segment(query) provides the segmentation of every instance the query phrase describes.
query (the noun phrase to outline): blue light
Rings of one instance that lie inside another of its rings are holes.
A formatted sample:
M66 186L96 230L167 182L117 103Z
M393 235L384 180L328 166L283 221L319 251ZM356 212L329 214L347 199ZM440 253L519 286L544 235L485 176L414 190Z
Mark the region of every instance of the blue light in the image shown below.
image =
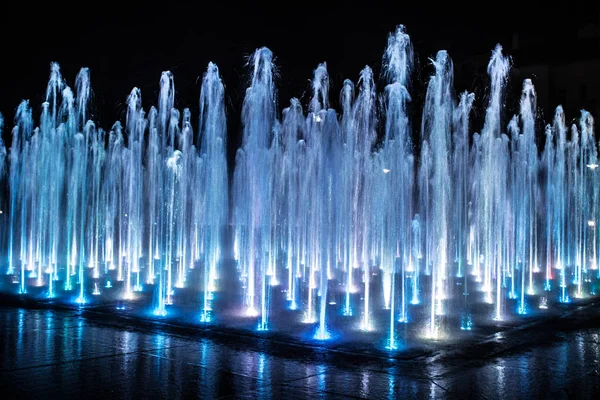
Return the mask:
M473 326L472 316L469 314L465 314L467 315L463 315L461 319L461 330L470 331L472 330Z
M256 330L261 332L268 331L268 325L266 323L260 322L259 323Z
M565 304L570 303L570 299L568 295L564 295L564 296L559 297L559 302Z
M331 335L326 328L322 329L318 327L313 337L315 340L324 341L330 340L332 337Z
M392 351L394 351L398 349L397 344L396 346L395 341L388 340L388 344L385 347L385 349Z
M153 312L154 315L159 317L163 317L167 316L167 312L165 308L156 308Z
M459 99L452 97L452 64L445 50L438 53L423 108L423 135L412 151L412 119L405 105L412 53L409 37L402 27L389 39L385 62L385 82L376 83L371 68L364 69L356 86L346 80L342 94L345 109L329 111L329 77L325 63L315 69L309 115L294 100L280 120L273 80L275 68L271 51L262 47L253 56L254 73L241 118L243 135L233 171L228 170L224 87L215 64L210 63L200 91L200 132L193 133L191 110L177 111L173 75L165 70L161 78L158 107L143 110L139 89L135 87L127 101L126 123L102 134L93 121L83 122L80 117L92 114L86 104L90 91L88 70L83 68L75 91L65 87L58 64L52 64L47 100L36 129L28 102L18 108L13 133L17 139L7 166L5 145L0 141L0 170L9 172L9 179L0 173L1 204L11 204L9 227L0 226L0 236L8 240L8 270L21 295L28 285L36 299L63 297L66 303L114 308L158 320L168 314L172 320L189 310L186 320L201 323L225 322L226 317L242 317L242 309L231 312L230 304L249 307L244 327L268 332L306 315L301 333L306 341L326 341L361 322L362 329L381 336L377 346L397 350L396 332L406 341L421 325L430 324L429 337L439 340L442 321L451 318L451 330L441 337L472 330L475 319L481 324L526 314L538 315L557 299L562 303L596 294L600 277L597 263L590 264L592 238L569 222L573 219L593 227L594 243L598 232L595 203L588 201L599 189L597 175L588 175L587 168L598 169L592 116L584 111L577 125L582 141L570 141L562 109L558 109L542 154L535 143L535 92L531 80L525 79L519 113L502 136L501 101L505 84L493 84L482 132L471 147L470 118L473 96L466 93ZM493 82L505 82L510 62L497 47L487 69ZM375 149L362 133L379 133L374 115L383 116L381 147ZM60 99L74 109L62 118L50 118L49 107L56 107ZM373 102L377 87L387 87L381 103ZM523 179L500 179L507 168ZM440 117L456 112L460 118L453 121ZM223 239L233 244L232 254L225 250ZM236 260L230 277L228 272L231 255ZM547 262L545 275L538 267L540 260ZM389 321L389 338L381 332ZM481 289L485 304L474 295ZM39 192L39 183L53 189ZM194 299L204 292L202 306ZM285 333L297 334L290 323ZM189 182L196 182L198 187L188 191ZM55 171L42 177L38 171ZM553 268L561 272L552 280ZM532 213L533 207L548 214ZM229 284L238 277L241 285Z
M385 341L384 349L391 352L396 351L401 351L406 349L406 345L404 341L399 339L396 334L392 336L387 338Z
M208 323L212 322L211 310L204 310L201 315L200 318L200 322L203 323Z

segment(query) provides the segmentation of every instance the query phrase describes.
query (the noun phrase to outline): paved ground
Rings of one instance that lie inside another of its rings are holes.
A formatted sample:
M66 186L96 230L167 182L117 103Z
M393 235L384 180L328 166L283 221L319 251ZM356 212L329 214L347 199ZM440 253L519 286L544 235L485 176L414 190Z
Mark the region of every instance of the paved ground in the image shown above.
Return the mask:
M298 399L305 398L456 398L523 399L598 398L600 391L600 304L590 304L567 316L539 325L491 336L476 345L441 350L409 360L398 360L314 351L278 343L263 343L233 336L209 338L192 332L105 317L94 317L76 310L4 306L0 307L0 399L51 398L103 399L218 398Z

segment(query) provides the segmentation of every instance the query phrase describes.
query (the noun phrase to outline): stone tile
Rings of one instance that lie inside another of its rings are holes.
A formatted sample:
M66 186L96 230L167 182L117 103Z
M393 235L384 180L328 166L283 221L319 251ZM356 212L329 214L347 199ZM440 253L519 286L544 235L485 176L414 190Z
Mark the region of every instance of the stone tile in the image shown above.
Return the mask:
M53 310L30 310L0 307L0 386L3 390L2 399L74 398L87 400L94 398L152 399L156 398L277 399L366 398L370 399L409 398L426 399L449 398L467 399L596 398L600 392L600 329L588 326L583 330L535 336L533 341L524 344L523 337L516 338L513 346L508 338L501 353L486 355L464 347L453 357L451 352L419 357L413 360L369 359L329 354L320 358L309 356L300 348L283 347L274 352L267 352L233 336L212 339L166 333L160 329L111 322L107 319L84 318L72 312Z

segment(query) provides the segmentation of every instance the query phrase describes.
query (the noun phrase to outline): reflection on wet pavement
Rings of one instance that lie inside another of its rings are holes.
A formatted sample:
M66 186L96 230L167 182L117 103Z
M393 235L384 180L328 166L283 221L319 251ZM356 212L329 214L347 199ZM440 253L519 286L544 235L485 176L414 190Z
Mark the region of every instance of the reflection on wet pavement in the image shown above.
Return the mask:
M437 352L410 360L398 360L352 356L341 357L324 354L320 357L308 356L298 347L267 351L240 342L234 337L216 340L174 333L167 330L126 326L114 322L84 317L78 311L0 307L0 385L3 399L48 398L132 398L243 398L273 399L334 398L488 398L492 399L561 398L596 398L600 392L600 325L597 318L591 318L577 329L555 331L550 334L531 337L529 342L508 338L501 352L487 356L476 349L445 353ZM598 316L599 305L589 312Z

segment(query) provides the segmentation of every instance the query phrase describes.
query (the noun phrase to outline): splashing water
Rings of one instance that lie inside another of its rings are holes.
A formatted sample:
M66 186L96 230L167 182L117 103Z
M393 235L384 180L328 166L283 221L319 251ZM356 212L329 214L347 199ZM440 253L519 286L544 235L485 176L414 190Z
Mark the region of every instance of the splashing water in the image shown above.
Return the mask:
M4 261L1 266L16 284L15 292L60 299L67 297L81 304L114 298L148 305L156 317L169 317L169 307L199 312L195 321L212 324L217 318L228 323L239 314L260 331L276 329L292 333L308 329L315 340L332 339L334 331L356 326L365 335L384 334L388 350L397 349L408 331L398 324L419 324L431 339L445 338L448 332L472 331L480 324L491 323L595 294L598 283L598 154L592 115L585 110L571 128L560 105L545 130L545 143L537 143L536 91L530 79L523 81L519 113L508 120L503 119L510 60L497 45L487 66L490 82L482 132L472 133L470 117L475 105L475 95L465 92L455 97L453 64L450 55L442 49L433 60L421 117L421 131L415 133L412 125L413 47L404 25L388 36L379 81L369 65L362 70L356 83L346 79L341 87L339 112L330 107L331 84L326 62L317 65L311 83L312 92L305 111L300 100L293 98L279 117L273 52L263 46L248 59L251 81L245 95L242 112L242 144L236 154L230 192L227 166L225 92L217 66L210 62L202 80L197 126L189 109L175 109L175 77L168 71L161 73L157 106L144 110L141 90L134 88L127 99L126 118L106 132L90 120L91 79L88 68L80 69L73 91L62 78L58 64L51 64L49 81L37 126L28 100L17 106L9 152L0 141L0 185L8 189L0 191L0 248Z

